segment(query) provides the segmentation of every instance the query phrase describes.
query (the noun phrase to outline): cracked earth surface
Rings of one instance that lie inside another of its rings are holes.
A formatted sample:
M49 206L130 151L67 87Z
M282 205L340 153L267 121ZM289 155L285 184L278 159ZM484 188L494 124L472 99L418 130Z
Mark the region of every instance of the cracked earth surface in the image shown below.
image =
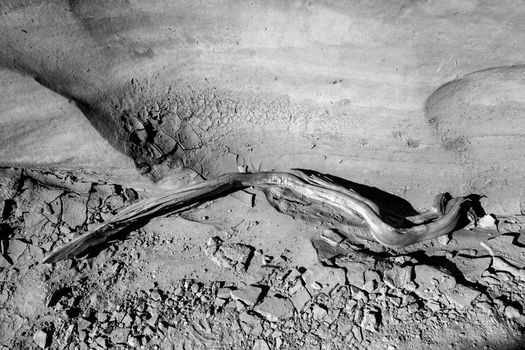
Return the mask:
M0 172L1 220L0 293L0 343L3 349L298 349L418 349L430 347L448 349L517 349L523 341L525 286L525 271L522 267L525 251L524 218L519 216L493 219L485 216L478 227L458 231L450 236L396 251L324 228L322 223L297 221L274 210L260 192L242 193L215 200L178 216L158 218L94 256L78 261L70 260L51 265L39 263L46 254L142 197L146 193L116 184L82 182L67 174L4 168ZM362 237L367 232L356 226Z

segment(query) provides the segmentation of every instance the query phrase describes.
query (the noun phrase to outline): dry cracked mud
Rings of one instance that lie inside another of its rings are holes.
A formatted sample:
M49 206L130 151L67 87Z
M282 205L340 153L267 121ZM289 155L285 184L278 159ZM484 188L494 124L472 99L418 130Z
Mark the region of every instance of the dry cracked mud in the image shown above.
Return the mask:
M412 349L430 348L457 349L519 349L524 340L525 272L521 263L525 254L525 217L502 218L484 217L478 225L402 251L382 249L374 243L326 229L321 225L295 220L274 210L261 193L254 192L255 197L230 196L213 201L178 216L157 218L91 257L52 264L41 264L43 257L57 247L144 196L143 192L117 184L81 182L70 175L2 167L0 174L1 205L0 342L4 349ZM368 234L358 227L362 237Z

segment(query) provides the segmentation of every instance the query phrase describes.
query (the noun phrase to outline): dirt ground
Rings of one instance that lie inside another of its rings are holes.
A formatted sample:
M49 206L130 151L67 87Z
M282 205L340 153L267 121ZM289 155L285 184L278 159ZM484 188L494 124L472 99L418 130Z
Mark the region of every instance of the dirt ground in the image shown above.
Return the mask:
M142 192L116 184L81 182L68 175L2 167L0 172L1 220L0 293L0 343L3 349L356 349L520 349L524 341L525 273L522 263L525 253L525 217L519 216L493 219L486 215L476 228L467 228L436 240L399 251L379 248L377 244L327 228L321 223L299 221L276 211L259 191L243 192L210 202L178 216L158 218L90 257L53 264L41 264L45 255L143 196ZM367 234L366 229L355 227L353 233Z

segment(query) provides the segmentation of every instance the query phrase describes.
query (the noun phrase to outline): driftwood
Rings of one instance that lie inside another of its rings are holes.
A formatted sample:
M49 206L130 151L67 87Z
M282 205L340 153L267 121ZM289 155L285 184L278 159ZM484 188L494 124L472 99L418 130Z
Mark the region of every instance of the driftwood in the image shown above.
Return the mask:
M128 207L92 231L81 236L66 244L46 257L43 263L53 263L61 260L82 256L90 252L96 247L113 240L119 232L157 216L186 210L197 204L249 187L268 189L285 189L305 198L322 202L334 208L346 217L359 218L369 227L372 235L380 244L392 248L401 248L450 233L455 229L469 199L461 197L450 199L444 193L437 196L432 209L414 216L404 218L410 225L406 227L396 228L386 223L378 205L351 189L346 188L319 174L307 174L301 171L288 172L228 173L186 188L173 191L138 202Z

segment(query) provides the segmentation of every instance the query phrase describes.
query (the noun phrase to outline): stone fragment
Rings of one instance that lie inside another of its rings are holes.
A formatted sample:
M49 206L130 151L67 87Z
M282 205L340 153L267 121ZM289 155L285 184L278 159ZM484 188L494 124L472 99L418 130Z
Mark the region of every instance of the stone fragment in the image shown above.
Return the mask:
M343 269L324 266L319 263L317 263L304 273L302 277L305 282L306 287L312 296L316 291L323 293L328 294L338 285L344 285L346 281L345 277L345 273ZM319 290L315 290L317 285L321 287Z
M124 326L124 327L129 328L133 324L133 320L129 314L126 314L122 319L121 321ZM118 320L117 322L119 322Z
M87 198L86 198L73 194L70 193L62 196L63 211L62 220L72 229L76 228L83 225L85 223L87 214Z
M311 296L307 289L304 287L300 281L299 280L295 286L294 287L296 288L290 288L288 293L292 294L290 298L294 306L298 312L300 312L308 302L311 298Z
M363 314L363 317L360 324L361 328L374 332L376 332L378 328L379 324L380 316L378 312L376 312L369 310L365 310Z
M273 322L286 319L293 315L293 305L289 299L279 296L274 295L266 298L256 309L257 312L270 321Z
M108 315L106 313L102 312L97 312L96 317L99 322L104 322L108 319Z
M219 288L217 292L217 298L224 299L230 299L231 297L231 293L233 290L233 288L229 287L221 287L223 288Z
M328 312L327 308L323 305L321 305L315 304L312 309L312 314L314 319L318 321L320 321L323 319L324 319Z
M44 349L47 347L48 339L48 335L45 331L41 330L39 330L33 334L33 339L36 345L43 349Z
M129 336L127 342L128 345L132 348L136 348L140 346L141 344L140 339L136 337L132 336Z
M346 266L345 265L346 271L346 276L348 283L354 286L359 288L363 288L365 283L365 278L364 276L367 269L367 265L363 263L359 262L355 262Z
M214 262L220 266L228 269L234 268L240 271L246 271L255 249L253 247L243 244L238 243L230 244L223 244L222 240L218 237L213 237L208 240L205 250L206 255Z
M115 344L123 344L127 343L129 334L130 332L130 328L116 328L111 332L109 336L112 343Z
M521 315L520 311L516 308L510 305L509 305L505 307L504 314L508 319L520 318L521 316Z
M262 292L261 288L254 286L247 286L247 287L236 289L231 291L231 297L235 300L239 300L249 306L254 306L257 302Z
M438 243L445 246L449 243L451 239L450 239L449 235L442 235L437 238Z
M358 328L360 327L354 325L352 329L352 332L354 336L358 343L360 343L364 340L363 339L361 328Z
M151 291L149 297L154 301L161 301L162 297L159 291L155 289Z
M432 300L428 300L426 304L429 309L434 312L441 310L441 304L439 302Z
M70 340L73 333L74 327L74 325L70 324L72 325L69 325L64 334L63 338L61 342L62 346L61 347L62 349L66 347Z
M119 195L115 194L113 195L112 195L107 198L106 199L104 203L107 208L112 212L116 211L124 206L124 198Z
M480 292L460 284L457 284L454 288L443 291L448 300L459 309L466 309L471 305L472 301L476 299L480 294Z
M340 243L346 238L334 230L328 229L326 229L321 232L320 236L322 240L326 242L332 246L336 246L340 244Z
M80 317L77 322L77 327L79 331L81 331L87 329L91 326L91 322L88 320L84 318Z
M477 226L478 227L484 229L492 229L496 230L496 220L493 215L486 215L478 219Z
M100 347L103 349L106 349L107 347L107 341L104 337L100 336L96 338L95 339L95 343Z
M258 317L252 314L245 311L239 314L239 319L241 327L245 333L245 334L250 335L257 336L261 335L263 330L262 326L261 321Z
M252 350L270 350L270 348L266 341L262 339L256 339L253 347Z
M26 243L22 241L15 239L13 239L8 241L8 246L7 250L9 258L15 263L16 262L25 254L28 249L29 244Z

